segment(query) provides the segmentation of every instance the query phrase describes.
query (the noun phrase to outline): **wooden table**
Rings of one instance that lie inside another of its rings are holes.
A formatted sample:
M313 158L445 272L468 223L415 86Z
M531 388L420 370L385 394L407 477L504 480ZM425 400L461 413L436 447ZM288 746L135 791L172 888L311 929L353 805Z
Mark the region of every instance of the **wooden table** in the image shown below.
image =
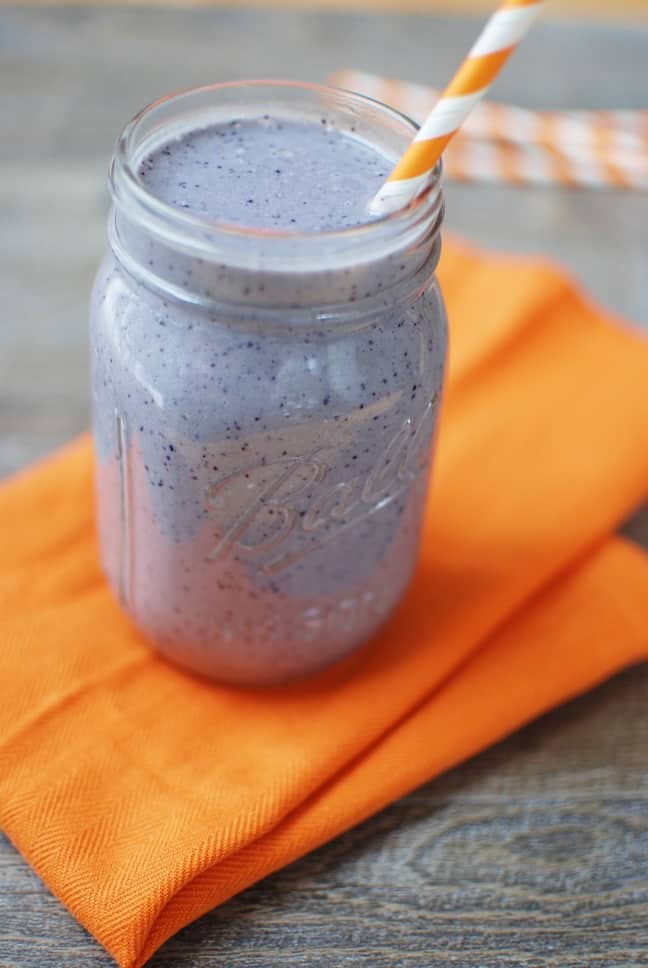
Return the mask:
M363 825L241 895L177 935L153 958L152 966L242 968L348 966L374 968L498 968L504 966L583 968L648 965L648 668L628 671L594 693L553 713L465 765L407 797ZM170 89L246 75L324 79L331 70L352 66L440 84L475 33L475 22L445 17L376 16L237 10L18 9L0 8L0 293L0 474L10 472L73 436L88 424L85 318L88 289L104 243L105 172L111 144L122 123L143 103ZM448 226L476 240L498 247L551 254L570 266L600 301L648 325L648 195L448 185ZM648 26L598 27L575 24L541 25L497 86L497 96L531 106L646 106ZM49 894L7 841L0 838L0 968L99 968L113 963ZM647 515L629 528L648 547Z

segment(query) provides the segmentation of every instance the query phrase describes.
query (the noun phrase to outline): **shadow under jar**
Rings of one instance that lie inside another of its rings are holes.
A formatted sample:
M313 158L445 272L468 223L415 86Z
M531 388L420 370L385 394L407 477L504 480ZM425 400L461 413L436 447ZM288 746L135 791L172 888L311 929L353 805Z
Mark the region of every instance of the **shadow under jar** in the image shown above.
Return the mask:
M122 605L149 640L165 655L186 667L226 681L253 685L276 683L315 672L365 643L396 606L411 577L417 553L445 367L448 327L436 276L443 209L438 168L414 204L379 220L366 215L366 205L416 131L412 122L377 102L345 92L308 85L250 82L200 88L158 101L130 122L118 143L111 170L110 247L96 279L90 310L99 534L105 572Z

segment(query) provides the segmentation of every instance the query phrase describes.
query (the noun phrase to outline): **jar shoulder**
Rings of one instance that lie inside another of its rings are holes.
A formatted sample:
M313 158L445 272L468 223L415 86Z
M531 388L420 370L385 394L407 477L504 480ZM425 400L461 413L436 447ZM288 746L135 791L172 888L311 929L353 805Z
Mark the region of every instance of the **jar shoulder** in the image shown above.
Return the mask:
M95 391L108 385L114 398L150 397L152 405L164 408L169 423L191 423L201 435L220 432L234 421L244 419L259 423L302 420L310 412L347 412L369 408L381 411L399 400L415 408L440 389L443 379L447 340L447 324L441 291L435 279L411 304L396 303L388 297L370 319L355 327L327 327L326 319L316 319L306 312L295 326L265 329L261 323L242 327L239 320L167 299L129 280L112 257L107 256L98 271L91 300L91 337Z

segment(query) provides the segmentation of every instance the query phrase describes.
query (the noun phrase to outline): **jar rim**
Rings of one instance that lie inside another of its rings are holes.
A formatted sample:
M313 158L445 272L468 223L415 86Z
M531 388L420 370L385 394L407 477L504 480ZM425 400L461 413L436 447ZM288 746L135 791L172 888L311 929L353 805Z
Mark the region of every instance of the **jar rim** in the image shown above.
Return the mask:
M117 141L110 171L110 188L113 201L118 207L128 207L133 215L148 223L156 222L158 230L166 226L181 234L196 235L208 231L233 240L261 241L266 245L280 247L282 242L309 242L317 239L326 247L337 241L357 240L362 242L369 236L384 232L387 227L395 229L403 228L422 217L433 216L438 208L437 197L440 193L442 162L437 164L417 195L407 205L356 225L318 231L308 231L242 226L195 212L189 212L161 199L150 191L137 171L143 153L137 143L143 125L162 109L179 104L185 99L217 95L222 92L267 89L274 91L302 92L328 99L336 96L358 106L368 108L386 120L396 121L406 128L410 137L414 137L419 126L405 114L369 96L341 88L305 82L269 79L224 82L181 90L158 98L144 107L127 123ZM158 132L165 129L159 125Z
M187 90L158 99L138 113L124 129L115 147L110 178L113 207L109 221L109 241L117 261L139 282L179 299L205 305L217 302L238 303L243 292L246 303L265 304L270 292L277 305L296 306L295 285L303 292L308 287L314 304L323 305L355 299L357 293L369 294L415 278L433 249L436 253L429 266L433 272L440 246L439 235L444 213L440 161L411 203L377 218L369 216L362 224L325 231L279 230L236 225L181 208L154 195L138 172L143 159L175 138L220 122L260 117L269 110L279 118L312 122L325 114L332 125L371 146L395 163L417 130L415 123L399 112L370 97L327 86L292 81L260 80L227 82ZM331 272L336 276L336 287L331 287Z

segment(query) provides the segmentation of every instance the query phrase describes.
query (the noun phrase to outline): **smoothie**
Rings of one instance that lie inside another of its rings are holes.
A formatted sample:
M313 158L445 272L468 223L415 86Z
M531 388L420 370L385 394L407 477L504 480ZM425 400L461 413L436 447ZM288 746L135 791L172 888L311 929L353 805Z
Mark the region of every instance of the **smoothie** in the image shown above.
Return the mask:
M193 669L237 683L270 683L309 673L332 662L367 640L393 610L410 579L416 556L445 363L446 331L441 295L432 277L439 241L428 231L416 247L390 242L339 263L338 248L356 225L371 231L365 208L394 162L353 128L320 112L304 119L269 113L197 125L146 146L132 162L140 196L162 202L167 223L189 217L194 244L155 231L117 205L112 252L101 268L92 297L93 381L100 532L105 570L124 607L159 649ZM315 237L330 238L333 262L303 254ZM279 269L270 262L276 232L295 254ZM249 247L246 259L228 252L240 243ZM228 224L224 248L216 223Z
M295 121L282 121L266 115L256 120L236 120L193 132L159 148L140 163L139 174L146 187L153 195L182 209L206 215L223 222L250 227L312 233L334 230L367 222L370 218L367 212L368 203L384 181L392 166L388 159L348 134L337 130L323 117L318 125Z

